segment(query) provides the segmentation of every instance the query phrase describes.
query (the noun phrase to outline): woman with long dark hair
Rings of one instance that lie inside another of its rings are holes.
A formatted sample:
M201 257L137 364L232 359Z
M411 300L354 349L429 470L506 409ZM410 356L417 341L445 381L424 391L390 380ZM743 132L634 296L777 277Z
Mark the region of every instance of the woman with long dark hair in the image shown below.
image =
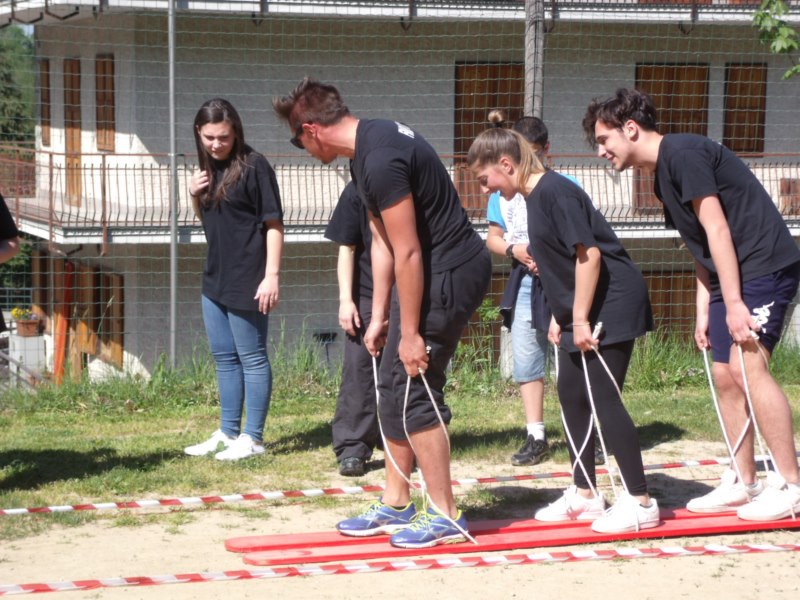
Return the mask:
M191 177L190 192L196 213L203 225L208 247L202 285L202 311L210 349L215 360L221 407L221 425L207 441L185 448L186 454L198 456L216 452L217 460L236 460L264 453L263 430L270 403L272 376L267 350L268 314L277 306L279 299L279 273L283 242L282 206L275 173L264 156L256 152L246 144L241 120L234 107L225 99L212 99L203 104L195 117L194 133L198 154L199 170ZM243 429L241 425L243 408L247 412Z

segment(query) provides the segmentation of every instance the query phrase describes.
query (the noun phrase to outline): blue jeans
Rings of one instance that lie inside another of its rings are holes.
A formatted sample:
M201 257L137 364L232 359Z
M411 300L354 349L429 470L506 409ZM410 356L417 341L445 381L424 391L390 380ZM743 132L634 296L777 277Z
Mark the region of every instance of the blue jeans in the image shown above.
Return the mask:
M240 433L243 407L246 407L246 419L243 433L248 434L254 441L263 441L263 432L271 398L272 374L267 352L268 316L255 310L242 310L229 308L202 295L202 305L203 317L210 349L215 361L221 408L221 431L230 437L237 437Z
M548 348L547 333L536 330L533 326L531 303L532 276L526 275L522 280L514 307L514 319L511 329L511 336L513 367L512 374L515 381L521 384L542 379L545 374L545 365Z

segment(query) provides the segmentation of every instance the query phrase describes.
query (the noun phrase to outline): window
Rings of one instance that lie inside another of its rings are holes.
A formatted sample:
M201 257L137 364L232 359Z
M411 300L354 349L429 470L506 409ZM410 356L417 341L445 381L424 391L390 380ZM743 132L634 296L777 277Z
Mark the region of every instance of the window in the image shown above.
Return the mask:
M658 130L661 134L678 133L692 133L707 136L708 120L708 110L709 66L702 64L639 64L636 68L636 86L650 95L657 111ZM634 175L634 212L639 215L661 214L662 208L653 191L653 176L637 168Z
M42 59L39 64L40 104L40 124L41 142L43 146L51 146L51 97L50 74L50 63L49 59Z
M767 66L763 63L748 64L744 63L731 63L726 65L725 80L723 144L736 153L762 153L764 149L764 135L766 108Z
M455 102L454 135L454 181L463 205L471 217L479 217L485 210L485 197L482 193L475 177L466 167L464 163L468 150L476 136L489 127L487 118L490 111L496 109L503 111L509 124L523 116L524 92L524 64L516 62L464 62L455 64Z
M524 65L520 63L457 63L456 68L455 127L454 136L455 146L454 151L456 155L465 155L475 137L489 126L487 118L490 111L494 109L503 110L510 125L523 115L524 91Z
M709 66L701 64L639 64L636 68L636 86L650 94L657 111L659 132L663 134L672 133L693 133L707 136L708 119Z
M114 81L114 54L101 54L96 56L96 118L97 150L102 151L115 152L115 114Z

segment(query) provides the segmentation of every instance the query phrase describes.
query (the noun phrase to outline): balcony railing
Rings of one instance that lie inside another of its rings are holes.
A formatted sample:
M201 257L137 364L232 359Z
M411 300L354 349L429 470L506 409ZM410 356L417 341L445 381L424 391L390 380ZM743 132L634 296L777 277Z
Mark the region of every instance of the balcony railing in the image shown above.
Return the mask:
M166 232L170 225L169 193L171 182L169 162L167 155L83 154L78 157L17 147L0 146L0 188L12 212L19 221L50 232L50 240L57 233L65 240L70 233L91 231L103 236L121 230L137 230L143 232ZM653 185L632 171L617 173L600 160L586 155L553 156L553 169L576 177L611 224L619 228L662 228L663 218L660 208L645 191ZM326 225L340 193L350 176L348 165L343 161L324 166L303 157L269 157L276 171L281 193L287 229L320 231ZM800 225L800 153L745 158L752 170L765 186L788 222ZM469 169L452 157L443 157L457 187L469 216L476 224L484 224L486 200ZM195 165L184 156L178 156L177 221L179 227L200 230L200 225L194 216L187 188Z

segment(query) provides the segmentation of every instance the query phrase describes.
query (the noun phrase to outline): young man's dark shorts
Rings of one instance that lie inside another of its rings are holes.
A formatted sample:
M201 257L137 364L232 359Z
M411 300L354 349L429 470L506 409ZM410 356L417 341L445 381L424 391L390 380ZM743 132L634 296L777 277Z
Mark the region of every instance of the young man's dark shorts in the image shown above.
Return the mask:
M383 433L389 439L406 440L406 431L410 434L439 425L439 417L446 425L450 421L451 411L444 401L444 389L447 371L462 333L484 296L491 278L492 260L484 246L481 252L467 262L449 271L433 274L428 281L421 313L421 332L429 349L429 364L425 376L430 388L430 395L420 377L412 377L407 402L405 397L408 378L398 352L400 333L400 312L395 289L393 293L388 336L380 367L380 422Z
M800 281L800 261L768 275L745 282L742 286L743 300L761 329L758 333L758 341L767 351L772 352L780 339L783 327L783 323L789 307L797 292ZM728 363L730 359L730 349L733 342L726 323L726 308L720 291L711 295L709 310L709 338L712 348L713 362Z

